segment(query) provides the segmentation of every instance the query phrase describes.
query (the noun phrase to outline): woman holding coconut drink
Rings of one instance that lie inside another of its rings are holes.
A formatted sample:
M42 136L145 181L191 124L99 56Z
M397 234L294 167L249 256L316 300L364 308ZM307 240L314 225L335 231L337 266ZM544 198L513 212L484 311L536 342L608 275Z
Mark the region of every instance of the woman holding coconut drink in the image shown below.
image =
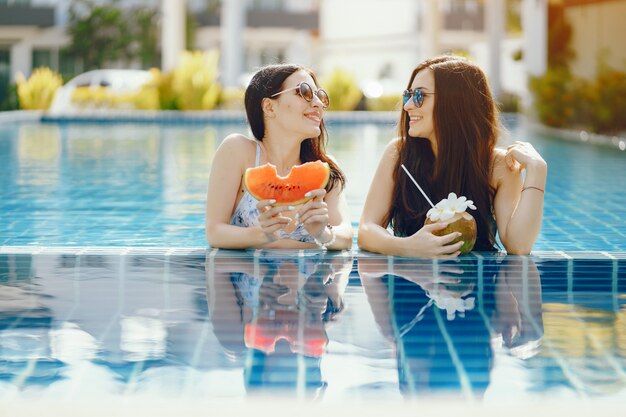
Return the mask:
M372 181L360 222L358 238L359 249L391 255L433 258L453 258L470 250L497 251L496 231L506 251L511 254L529 254L539 234L542 218L547 164L529 142L516 142L505 149L495 148L499 131L498 112L483 71L463 57L441 56L421 62L412 72L407 90L403 94L403 110L400 118L398 137L388 144ZM456 220L467 215L467 207L475 221L475 241L473 248L465 243L472 240L472 220ZM386 230L391 227L393 236Z

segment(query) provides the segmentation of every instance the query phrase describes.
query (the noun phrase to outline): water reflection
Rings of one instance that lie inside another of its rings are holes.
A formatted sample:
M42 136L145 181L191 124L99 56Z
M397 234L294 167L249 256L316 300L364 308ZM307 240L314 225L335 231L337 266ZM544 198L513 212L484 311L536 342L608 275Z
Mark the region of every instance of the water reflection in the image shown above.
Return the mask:
M326 323L337 319L345 307L343 297L352 265L352 257L346 253L336 254L268 250L254 252L254 256L243 257L240 252L219 251L219 255L210 255L207 261L207 297L213 330L224 350L232 359L243 359L245 387L249 394L267 389L294 390L301 396L316 397L323 393L327 384L322 375L320 365L329 341L326 331Z
M453 263L387 257L359 252L358 277L349 253L211 250L177 254L177 250L157 250L85 248L79 250L43 248L36 254L0 253L0 401L17 396L72 399L108 395L149 395L159 398L231 398L278 391L304 398L324 396L324 400L418 397L446 394L488 402L522 403L539 399L594 398L624 404L626 353L626 261L599 255L595 258L466 256Z
M65 397L153 391L177 392L170 384L177 368L183 368L193 362L198 369L206 366L207 360L194 358L196 343L191 343L206 325L206 302L204 296L204 257L169 257L142 255L123 256L99 253L86 255L60 254L32 255L0 255L0 397L12 393L37 391L40 396Z
M504 348L511 355L525 359L535 355L543 335L540 276L536 266L531 258L510 257L487 259L471 257L464 257L456 261L441 262L426 260L370 257L362 257L358 268L363 287L379 328L396 349L399 382L401 391L408 396L442 394L459 395L467 399L481 398L490 384L490 374L494 365L495 349Z

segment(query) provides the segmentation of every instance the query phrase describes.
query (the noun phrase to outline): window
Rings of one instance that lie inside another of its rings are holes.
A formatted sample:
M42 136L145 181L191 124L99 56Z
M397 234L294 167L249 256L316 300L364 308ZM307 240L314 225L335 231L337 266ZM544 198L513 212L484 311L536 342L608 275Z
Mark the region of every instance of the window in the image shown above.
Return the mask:
M0 6L29 6L31 2L31 0L0 0Z
M32 53L32 68L34 69L40 67L48 67L52 69L57 70L57 65L53 64L52 57L52 50L34 49Z
M10 71L11 73L10 64L10 50L5 48L0 48L0 104L3 102L8 92L9 85L10 79Z
M65 50L61 50L59 54L59 71L65 79L76 75L84 71L82 60L74 55L70 53Z

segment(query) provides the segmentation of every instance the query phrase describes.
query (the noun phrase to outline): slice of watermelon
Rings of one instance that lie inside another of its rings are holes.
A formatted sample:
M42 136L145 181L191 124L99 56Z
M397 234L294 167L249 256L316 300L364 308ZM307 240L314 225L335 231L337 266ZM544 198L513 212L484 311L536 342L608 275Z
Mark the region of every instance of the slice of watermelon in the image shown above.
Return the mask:
M261 166L246 169L244 176L244 186L252 196L258 200L275 199L277 205L294 205L303 204L312 197L304 197L307 192L325 187L330 177L330 167L326 162L314 161L292 167L289 173L286 177L279 176L275 166L269 163Z

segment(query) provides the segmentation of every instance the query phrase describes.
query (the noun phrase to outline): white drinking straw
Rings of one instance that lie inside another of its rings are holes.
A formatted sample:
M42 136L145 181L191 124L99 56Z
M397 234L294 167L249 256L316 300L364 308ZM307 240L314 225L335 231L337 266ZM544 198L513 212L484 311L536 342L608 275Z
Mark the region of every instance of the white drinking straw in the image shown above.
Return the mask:
M408 176L417 187L422 194L426 199L431 206L432 207L434 208L435 206L434 205L426 194L414 178L403 164L401 164L401 166L404 170Z

